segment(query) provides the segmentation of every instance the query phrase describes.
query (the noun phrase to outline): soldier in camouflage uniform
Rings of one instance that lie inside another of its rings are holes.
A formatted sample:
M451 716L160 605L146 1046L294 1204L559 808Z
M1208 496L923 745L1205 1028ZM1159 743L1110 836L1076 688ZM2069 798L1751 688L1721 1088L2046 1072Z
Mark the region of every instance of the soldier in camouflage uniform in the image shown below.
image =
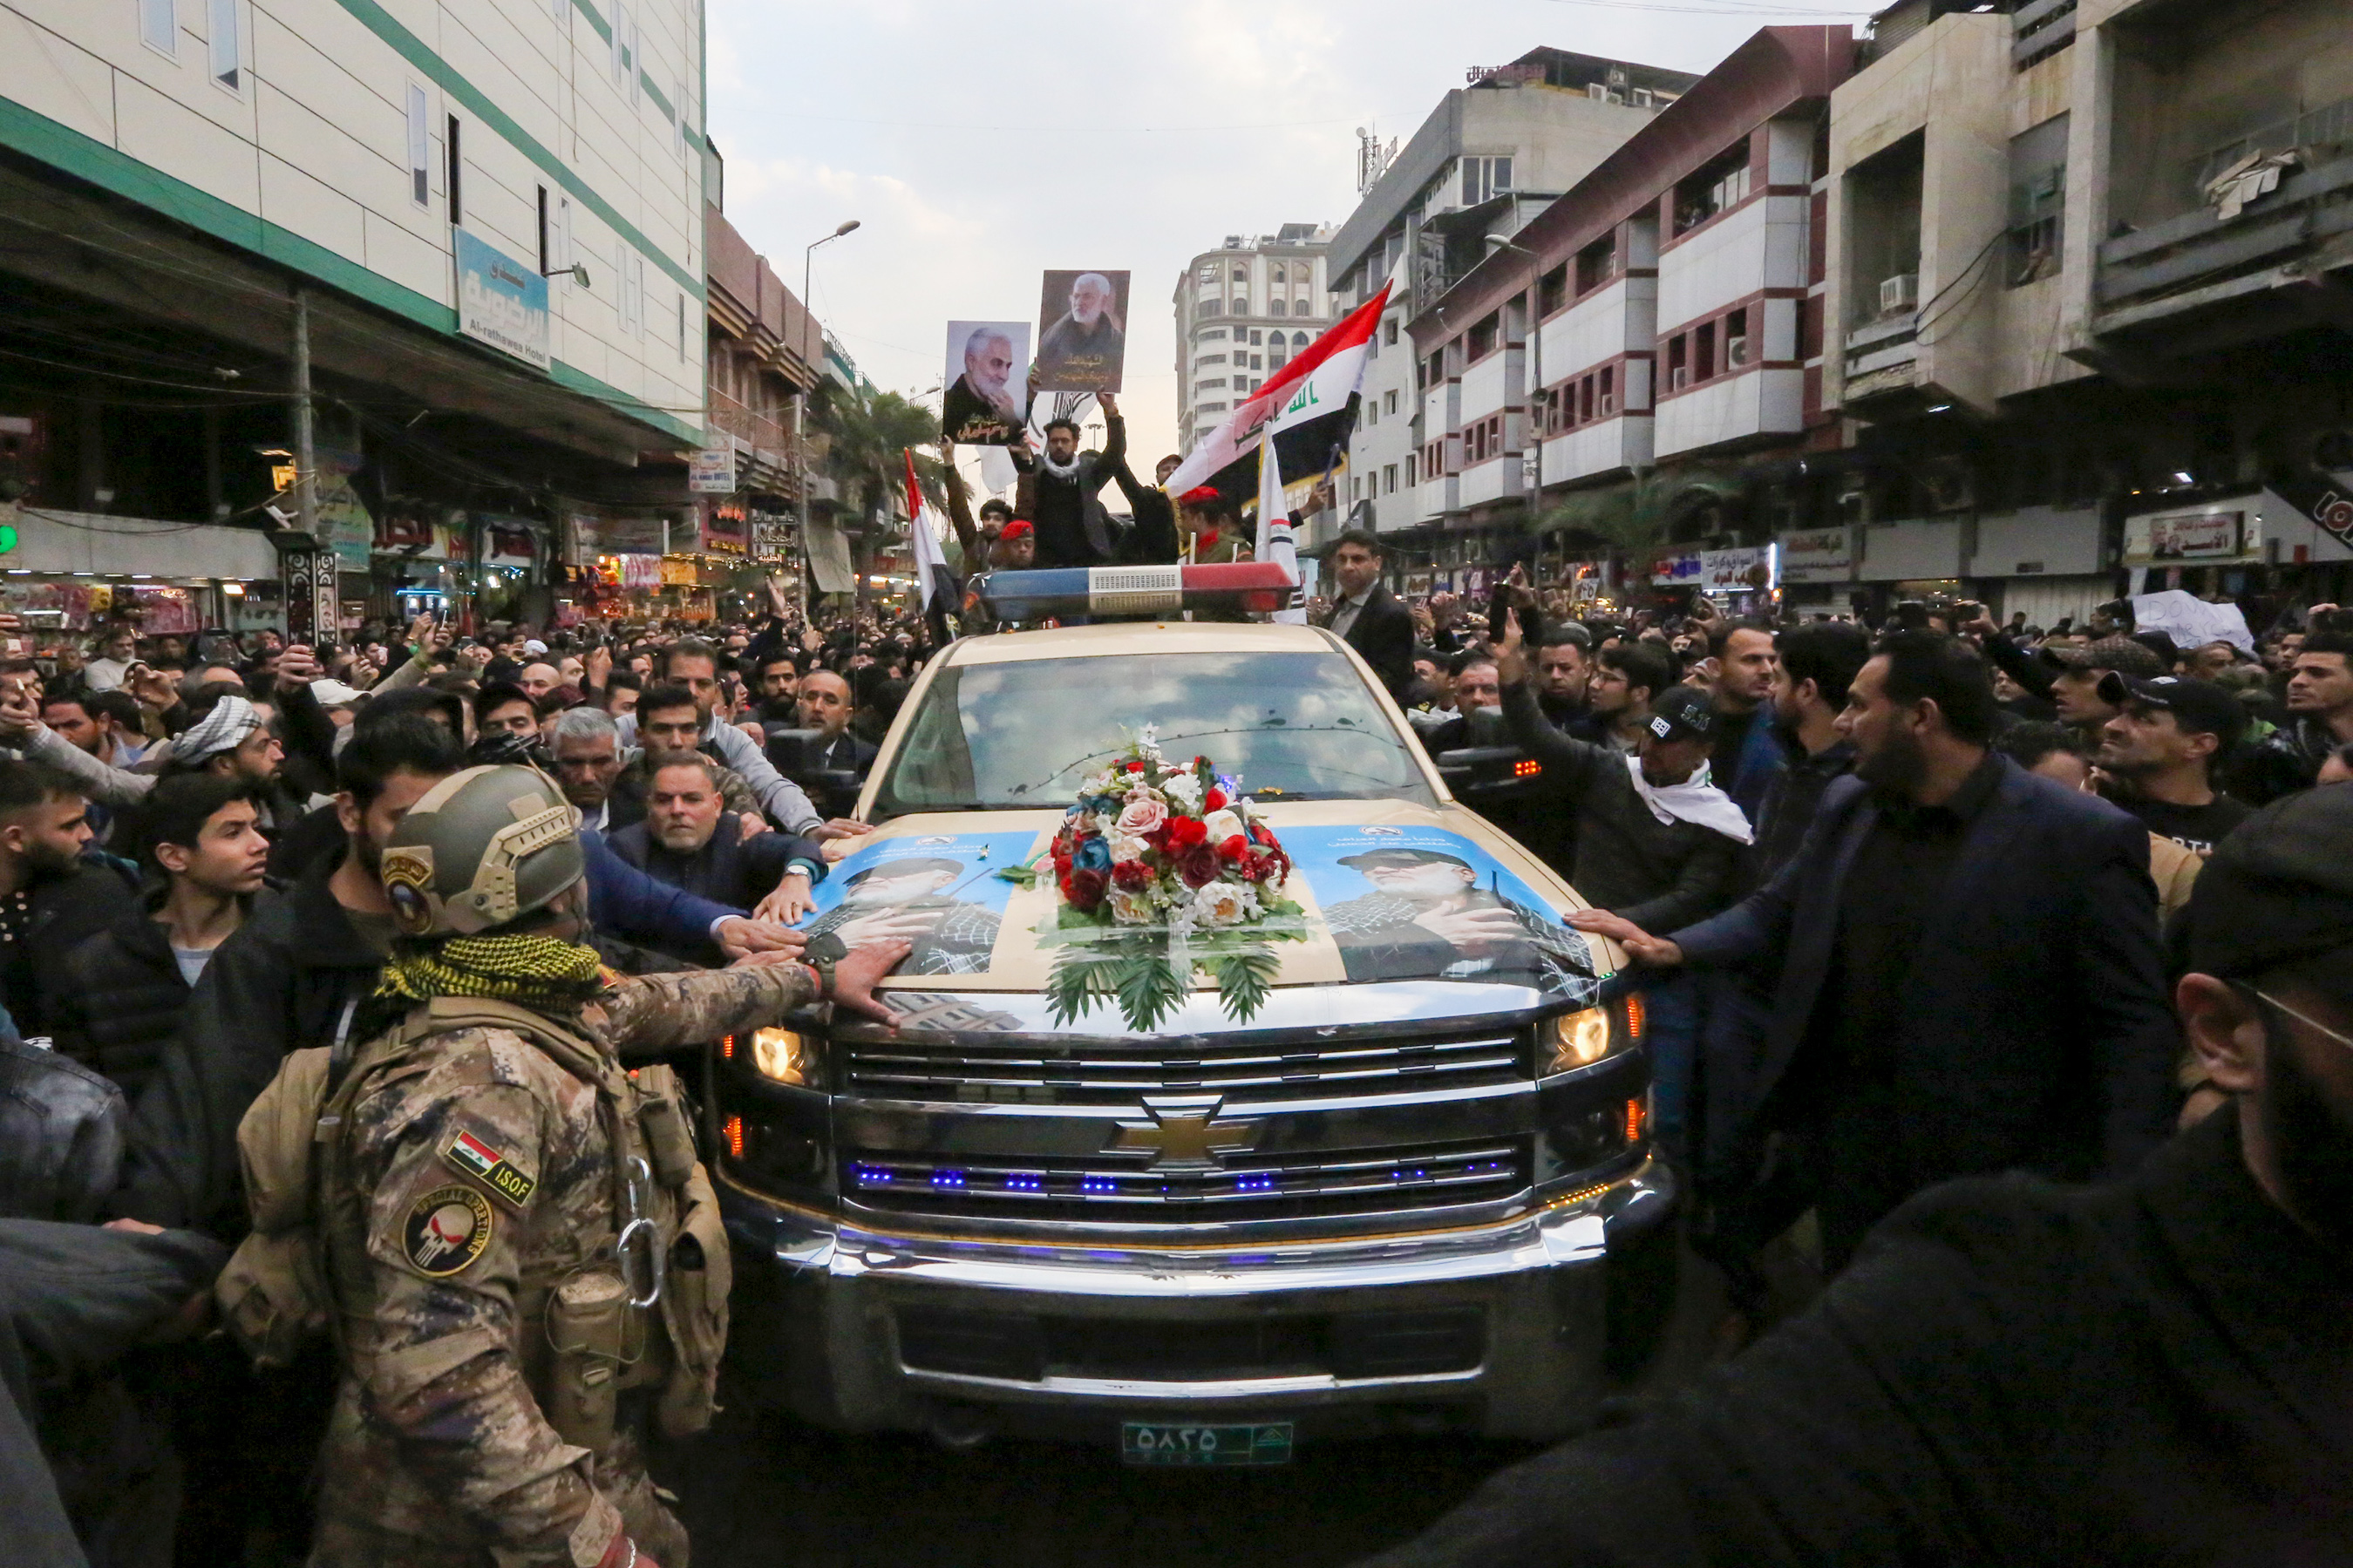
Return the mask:
M320 1123L316 1201L322 1259L345 1373L323 1457L318 1568L512 1568L523 1564L683 1567L688 1542L646 1475L638 1434L649 1418L672 1436L706 1423L725 1314L727 1246L668 1069L621 1070L621 1057L756 1028L818 999L888 1021L870 987L907 952L903 942L845 957L836 973L805 963L616 980L585 946L585 868L568 806L545 778L525 768L480 766L449 777L417 804L389 843L382 872L403 929L376 1004L401 1021L357 1052Z

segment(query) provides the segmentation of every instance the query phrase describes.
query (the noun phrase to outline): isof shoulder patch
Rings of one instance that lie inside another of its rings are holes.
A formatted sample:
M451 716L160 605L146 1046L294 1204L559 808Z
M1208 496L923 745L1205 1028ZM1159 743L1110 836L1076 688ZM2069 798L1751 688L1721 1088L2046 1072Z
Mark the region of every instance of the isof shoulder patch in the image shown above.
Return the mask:
M440 1152L445 1161L462 1173L480 1181L493 1193L520 1211L536 1190L536 1179L516 1167L496 1148L463 1129L458 1131Z
M443 1278L459 1273L480 1257L493 1237L495 1212L484 1195L469 1186L453 1184L424 1194L414 1202L403 1226L403 1254L411 1266L428 1278Z

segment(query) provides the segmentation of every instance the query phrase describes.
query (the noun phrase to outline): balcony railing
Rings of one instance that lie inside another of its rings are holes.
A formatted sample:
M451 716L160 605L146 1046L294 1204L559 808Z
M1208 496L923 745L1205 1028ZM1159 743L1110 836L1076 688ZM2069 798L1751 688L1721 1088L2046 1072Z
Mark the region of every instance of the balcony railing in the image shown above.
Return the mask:
M2353 156L2283 177L2276 191L2253 200L2227 219L2217 208L2204 207L2102 244L2096 297L2101 310L2110 312L2158 304L2164 297L2271 268L2353 229Z
M2027 0L2014 11L2013 65L2021 71L2072 44L2076 37L2078 0Z

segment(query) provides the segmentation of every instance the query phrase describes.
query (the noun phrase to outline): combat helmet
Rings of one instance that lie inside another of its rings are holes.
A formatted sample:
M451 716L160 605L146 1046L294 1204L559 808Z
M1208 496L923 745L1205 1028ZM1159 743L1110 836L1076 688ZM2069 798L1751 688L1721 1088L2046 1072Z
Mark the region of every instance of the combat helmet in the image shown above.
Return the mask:
M381 874L400 932L410 937L470 935L504 925L552 902L586 875L586 862L573 809L546 776L524 766L473 766L445 779L415 804L391 835L382 858Z

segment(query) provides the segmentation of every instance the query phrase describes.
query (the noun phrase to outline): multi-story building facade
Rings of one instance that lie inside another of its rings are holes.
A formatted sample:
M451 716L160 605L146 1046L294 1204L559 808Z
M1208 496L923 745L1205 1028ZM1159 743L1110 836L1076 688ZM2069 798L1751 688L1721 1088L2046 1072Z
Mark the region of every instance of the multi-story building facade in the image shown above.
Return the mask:
M1856 41L1844 27L1769 27L1754 36L1453 283L1410 323L1420 386L1420 510L1446 531L1438 563L1457 563L1471 587L1535 524L1567 532L1621 498L1574 493L1632 490L1640 474L1645 492L1666 492L1666 537L1699 541L1725 531L1724 469L1824 438L1818 346L1822 260L1819 244L1820 174L1831 92L1852 68Z
M309 602L434 597L454 609L550 585L602 520L623 525L649 508L645 462L669 464L705 441L703 19L701 0L428 0L395 8L337 0L0 0L0 332L24 369L0 395L0 411L34 433L19 463L26 547L79 526L128 536L142 526L259 525L274 513L333 547L339 563ZM181 551L185 586L222 585L217 563ZM154 382L179 387L176 407L160 407Z
M1569 188L1699 79L1685 73L1540 47L1503 68L1476 71L1470 86L1451 90L1401 150L1367 181L1358 207L1333 236L1329 264L1339 311L1353 310L1388 286L1392 293L1366 368L1362 410L1351 445L1342 513L1353 522L1400 536L1390 547L1411 554L1446 508L1442 483L1421 491L1422 412L1407 322L1485 256L1489 237L1509 237L1554 198Z
M2338 600L2353 584L2353 523L2338 497L2353 493L2353 403L2347 395L2353 256L2353 45L2342 6L2321 0L2186 5L2162 0L2031 0L2004 13L1973 13L1953 0L1909 0L1876 19L1870 63L1835 95L1831 132L1825 395L1855 432L1842 474L1814 498L1814 582L1790 590L1823 600L1868 600L1949 584L2042 625L2127 591L2178 585L2240 601L2259 622L2295 601Z
M1322 224L1292 223L1265 237L1229 236L1221 247L1195 257L1175 288L1178 431L1185 450L1332 322L1326 266L1331 230Z

